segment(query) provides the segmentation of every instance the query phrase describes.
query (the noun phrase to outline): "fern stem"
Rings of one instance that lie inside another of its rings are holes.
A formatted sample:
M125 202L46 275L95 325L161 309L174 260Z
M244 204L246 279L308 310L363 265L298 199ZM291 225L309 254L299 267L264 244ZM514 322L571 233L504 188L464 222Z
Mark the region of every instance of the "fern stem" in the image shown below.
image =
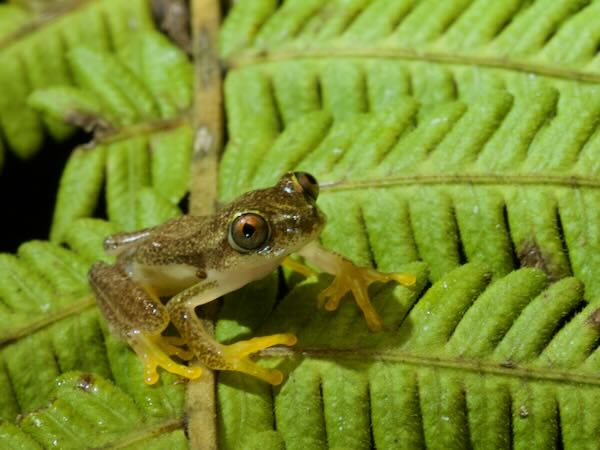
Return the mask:
M410 366L429 367L459 372L470 372L478 374L488 374L520 380L544 381L560 384L575 384L593 386L600 386L600 379L596 373L581 373L581 371L542 366L538 367L514 364L510 362L503 363L498 361L483 361L479 359L469 359L462 357L438 356L424 356L396 350L378 350L358 348L337 349L325 348L308 348L304 349L292 348L273 348L260 351L260 358L282 358L293 359L299 356L306 358L322 360L351 361L358 363L369 363L380 362Z
M14 44L25 37L52 23L58 18L64 17L92 4L97 3L96 0L81 0L73 2L65 2L57 7L55 5L51 6L32 20L26 23L12 32L0 38L0 50Z
M217 162L222 149L223 139L222 85L220 63L218 56L218 39L221 16L219 0L192 0L191 5L192 51L194 63L194 75L195 91L192 118L195 134L193 150L190 203L190 213L195 214L207 214L213 211L217 194ZM188 434L190 441L190 448L217 449L216 405L215 390L215 375L207 369L198 381L189 383L186 393L186 410L188 418ZM211 321L207 325L209 330L213 330L213 325ZM211 319L214 315L209 313L205 316Z
M33 334L34 332L47 327L63 319L76 315L89 308L94 307L96 303L94 298L89 295L71 303L64 307L52 312L46 313L43 317L36 319L17 328L14 328L4 335L0 336L0 348L20 338Z
M343 48L284 49L255 54L241 54L224 60L224 66L229 69L236 69L249 66L274 62L315 58L371 58L390 59L431 62L448 64L496 68L517 72L530 73L556 78L583 82L596 83L600 81L600 74L554 64L545 64L501 57L492 57L474 54L447 53L396 47L374 47L354 48Z
M577 188L581 187L592 188L600 188L600 181L597 177L566 175L540 174L519 174L513 175L498 173L464 173L460 174L423 174L400 176L393 176L369 180L324 180L321 184L322 191L331 191L373 188L381 188L395 186L436 185L457 185L461 184L476 185L532 185L539 186L544 185Z
M192 2L192 26L193 44L192 49L194 61L195 81L195 97L193 109L193 121L195 132L194 147L192 167L190 211L193 214L206 214L212 212L217 195L217 163L223 144L223 125L221 68L218 53L218 37L220 22L220 9L219 2L212 0L198 0Z

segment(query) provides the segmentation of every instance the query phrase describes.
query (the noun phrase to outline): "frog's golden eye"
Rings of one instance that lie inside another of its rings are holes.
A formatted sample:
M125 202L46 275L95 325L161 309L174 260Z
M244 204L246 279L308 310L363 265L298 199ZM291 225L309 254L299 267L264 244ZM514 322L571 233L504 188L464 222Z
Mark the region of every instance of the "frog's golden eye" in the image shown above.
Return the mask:
M306 172L294 172L294 176L301 187L304 193L316 201L319 193L319 186L317 181L314 176Z
M266 219L262 216L256 213L249 213L240 214L231 222L228 239L229 243L236 251L245 253L263 246L268 240L270 236L270 228Z

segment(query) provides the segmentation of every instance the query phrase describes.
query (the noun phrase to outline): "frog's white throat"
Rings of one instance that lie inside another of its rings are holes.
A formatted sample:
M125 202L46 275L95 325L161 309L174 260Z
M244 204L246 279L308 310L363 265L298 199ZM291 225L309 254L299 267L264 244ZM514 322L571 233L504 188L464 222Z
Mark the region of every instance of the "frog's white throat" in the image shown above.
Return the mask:
M277 268L284 257L279 258L261 258L250 264L246 264L242 267L238 266L229 268L218 269L210 269L206 271L202 271L190 265L184 264L154 265L147 265L136 263L131 264L127 269L132 279L143 286L149 287L157 295L161 297L174 295L198 283L207 282L215 283L224 294L238 289L252 281L263 278Z

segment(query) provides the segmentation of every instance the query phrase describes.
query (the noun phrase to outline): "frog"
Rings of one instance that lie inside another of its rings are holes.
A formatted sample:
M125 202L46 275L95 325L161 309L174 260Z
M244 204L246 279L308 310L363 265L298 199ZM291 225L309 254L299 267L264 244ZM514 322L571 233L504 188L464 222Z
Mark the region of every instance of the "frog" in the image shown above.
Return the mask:
M99 307L113 335L127 343L143 363L144 382L154 385L159 379L158 367L192 381L202 375L202 367L186 363L195 358L207 369L243 372L274 385L282 383L284 376L280 370L262 367L251 358L253 354L277 345L294 346L298 341L294 334L285 332L238 341L227 345L217 342L205 324L195 312L195 308L217 299L271 273L282 264L308 276L314 272L310 265L335 276L332 283L318 295L318 304L330 312L336 310L344 296L351 292L363 314L369 330L380 331L384 323L369 299L368 287L371 283L394 281L406 286L415 285L415 276L403 273L382 273L370 267L359 267L348 259L321 246L318 239L326 223L325 215L317 205L320 188L316 178L308 172L286 172L274 186L247 192L220 208L212 215L183 215L156 226L132 232L120 232L104 239L104 250L115 257L115 263L95 262L89 271L88 278ZM169 324L173 324L179 336L163 335ZM304 259L304 264L289 257L294 253Z

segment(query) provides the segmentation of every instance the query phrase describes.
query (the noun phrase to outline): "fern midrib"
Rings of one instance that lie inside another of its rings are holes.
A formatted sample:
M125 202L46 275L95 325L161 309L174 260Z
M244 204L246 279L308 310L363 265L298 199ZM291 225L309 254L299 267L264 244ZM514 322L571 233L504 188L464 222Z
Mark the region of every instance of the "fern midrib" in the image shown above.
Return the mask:
M217 171L219 157L222 153L224 124L222 82L222 70L218 55L218 46L221 21L221 3L216 0L191 0L189 4L191 13L192 53L194 68L194 96L191 114L191 123L194 130L193 151L191 170L189 212L198 215L213 213L217 196ZM205 373L200 380L188 384L186 388L186 412L187 418L186 429L190 448L217 449L217 407L215 377ZM216 314L208 308L207 317L213 320Z
M63 18L75 13L82 8L98 2L98 0L72 0L68 2L65 2L58 8L50 12L44 13L12 32L0 38L0 51L9 46L18 42L25 37L38 31L54 21L56 18Z
M478 66L539 75L555 78L583 82L596 83L600 82L600 74L557 65L552 65L526 61L515 58L491 57L474 54L448 53L397 47L389 47L385 48L371 47L357 48L345 47L347 48L304 49L300 50L292 49L273 50L258 54L240 54L224 59L223 63L227 69L236 69L248 66L277 62L314 58L321 59L346 58L372 58L393 59L468 66Z
M150 439L153 437L163 434L169 433L184 428L184 419L178 418L176 419L172 419L136 430L136 431L119 438L117 442L110 443L100 448L108 448L115 449L127 447Z
M189 110L180 111L180 113L177 117L169 119L164 119L150 120L129 125L119 127L112 131L104 133L96 133L92 141L81 146L87 149L92 148L97 145L108 144L126 140L141 136L149 135L154 133L172 130L186 125L190 123L189 114Z
M373 188L382 188L398 186L441 185L511 185L552 186L574 188L600 188L600 178L596 177L568 175L544 174L521 174L513 175L502 173L474 173L470 174L460 173L453 174L430 174L383 177L378 179L329 181L325 179L320 184L322 191L334 191Z
M44 314L41 318L35 319L21 326L14 329L6 335L0 338L0 349L7 344L17 340L49 326L57 322L67 318L81 313L87 309L95 306L96 302L93 296L86 296L66 306Z
M353 348L336 349L332 348L296 348L292 349L284 348L274 348L261 351L259 355L263 358L283 358L296 359L300 357L316 359L337 361L341 360L362 363L369 363L384 362L453 370L474 373L481 375L489 374L522 380L542 381L563 384L569 384L576 383L591 386L600 386L600 376L582 373L572 370L562 370L550 367L536 367L511 364L502 365L496 362L467 358L450 358L434 357L396 350Z

